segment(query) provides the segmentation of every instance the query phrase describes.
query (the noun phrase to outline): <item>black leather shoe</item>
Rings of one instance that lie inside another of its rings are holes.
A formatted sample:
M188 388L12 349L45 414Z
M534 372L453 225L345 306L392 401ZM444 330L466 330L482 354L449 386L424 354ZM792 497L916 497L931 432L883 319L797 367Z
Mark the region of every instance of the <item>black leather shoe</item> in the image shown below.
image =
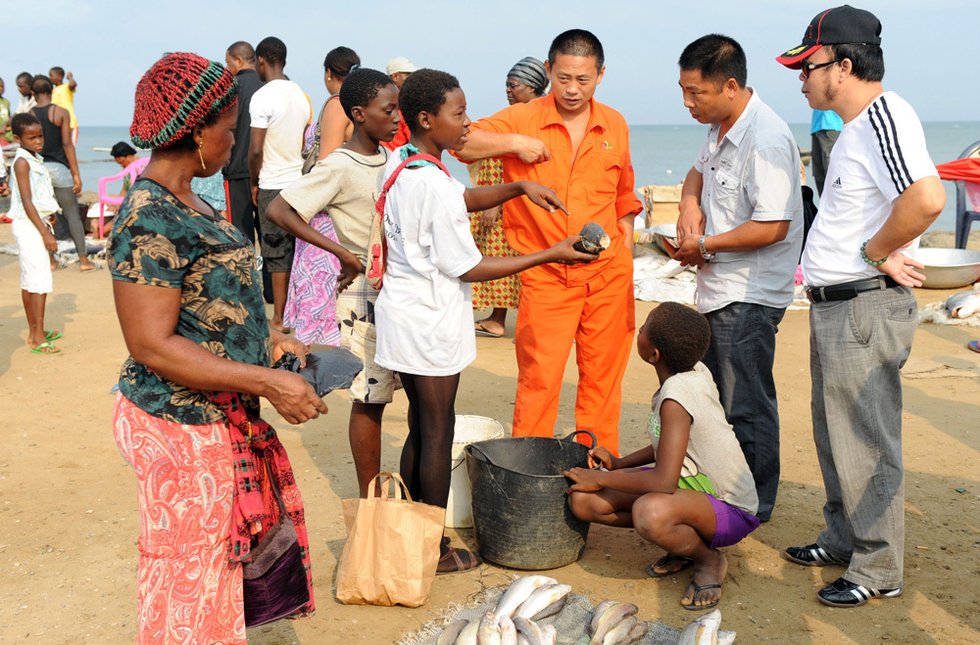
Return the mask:
M870 598L888 598L900 596L902 592L902 586L892 589L874 589L853 583L841 577L818 592L818 599L824 604L835 607L858 607L864 605Z
M819 566L840 565L845 566L849 563L832 555L814 543L806 546L793 546L786 549L783 554L786 559L795 563L807 566Z

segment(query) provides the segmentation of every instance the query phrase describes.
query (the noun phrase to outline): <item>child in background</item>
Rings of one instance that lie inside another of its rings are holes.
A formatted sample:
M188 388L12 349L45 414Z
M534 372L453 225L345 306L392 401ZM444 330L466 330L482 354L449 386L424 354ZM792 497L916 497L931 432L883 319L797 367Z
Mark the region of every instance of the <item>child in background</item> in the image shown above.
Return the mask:
M495 279L549 262L577 263L595 260L598 256L578 252L571 247L581 236L569 238L544 251L511 257L482 257L471 237L468 212L488 209L522 195L549 211L566 208L549 188L527 181L468 189L430 161L414 160L400 172L388 193L383 216L388 250L383 286L376 305L377 335L376 363L398 372L409 401L409 432L401 456L400 471L414 499L445 508L448 499L455 417L454 405L461 370L476 358L470 282ZM439 159L444 150L460 149L466 142L470 123L465 111L465 96L456 79L447 73L425 69L414 72L403 84L398 104L412 134L409 144L395 150L385 169L386 180L410 157L420 152ZM443 538L437 572L446 573L468 570L480 564L474 553L449 546L449 538Z
M692 580L680 602L685 609L706 610L718 604L727 568L726 556L717 549L735 544L760 525L755 515L758 505L754 481L731 425L727 423L712 376L700 360L708 349L710 334L707 318L680 303L665 302L652 311L637 334L637 354L655 368L661 387L653 396L649 427L651 445L618 459L602 446L589 451L591 467L603 466L606 470L574 468L563 473L575 482L569 489L569 504L576 518L613 526L634 527L640 535L666 550L667 554L646 569L650 577L666 577L694 564Z
M388 159L388 151L379 145L379 141L390 141L398 130L399 116L397 105L398 89L390 77L376 70L359 69L350 73L339 92L339 102L355 127L350 140L314 166L309 173L283 190L270 204L266 212L269 219L298 239L287 310L295 308L304 322L294 327L296 337L305 343L312 326L330 328L332 335L338 336L341 344L363 360L364 368L347 391L352 403L349 425L349 438L361 496L366 496L368 484L380 470L382 416L386 404L391 402L398 382L391 370L378 366L374 360L376 336L374 306L378 293L365 282L364 273L371 226L382 172ZM315 271L299 272L295 266L321 266L330 277L337 278L325 263L326 257L339 259L341 267L339 287L342 291L336 298L336 314L327 317L327 303L333 304L335 280L326 280ZM313 226L322 211L328 214L340 243L334 241Z
M53 354L61 351L50 342L62 336L60 331L45 331L44 326L44 314L47 294L52 292L53 284L49 253L57 250L57 242L44 219L58 211L51 179L40 155L44 142L41 124L33 114L16 114L11 120L11 128L15 141L20 144L12 166L10 185L12 195L9 213L12 232L18 247L23 303L29 326L28 344L34 354Z

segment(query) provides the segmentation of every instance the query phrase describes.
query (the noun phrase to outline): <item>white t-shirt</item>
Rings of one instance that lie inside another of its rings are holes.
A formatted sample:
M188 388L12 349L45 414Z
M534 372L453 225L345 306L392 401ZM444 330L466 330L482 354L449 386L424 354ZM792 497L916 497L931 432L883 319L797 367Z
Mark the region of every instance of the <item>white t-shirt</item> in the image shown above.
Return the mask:
M388 251L383 286L375 306L377 337L376 363L392 370L416 375L449 376L460 372L476 358L475 336L472 313L470 284L457 278L478 264L482 257L473 240L463 195L466 187L434 166L402 170L387 195L384 217ZM385 180L401 162L400 148L391 155L384 172Z
M43 158L39 155L32 155L23 148L19 148L15 153L14 164L21 159L27 161L29 170L28 176L31 192L31 200L39 216L43 218L60 210L54 194L53 186L49 172L43 165ZM11 193L11 201L8 216L11 220L29 219L22 202L16 174L12 163L9 186Z
M920 178L939 175L928 153L921 124L913 108L893 91L879 95L861 114L845 124L832 150L818 212L808 236L801 263L805 284L816 287L833 285L881 275L881 271L862 260L860 246L878 231L891 213L894 202L905 189ZM916 249L920 240L916 238L909 249Z
M253 94L249 107L252 128L267 129L263 147L263 158L258 180L259 188L272 190L283 189L302 175L302 153L305 128L312 120L312 108L309 98L296 83L282 79L275 79L266 83Z
M667 379L653 397L648 429L654 450L658 449L661 432L660 411L663 401L670 399L682 406L692 418L687 447L678 484L679 488L705 492L731 505L753 514L758 511L758 499L753 477L731 425L727 422L713 378L705 365L699 361L691 371L675 374Z
M720 252L697 271L697 306L700 313L715 311L735 302L752 303L778 308L787 307L792 302L795 283L795 273L802 241L803 217L799 151L787 124L750 88L752 95L741 115L718 143L719 124L712 125L693 168L703 176L701 206L706 218L705 234L709 236L727 232L749 221L769 222L790 220L789 231L783 240L758 249L736 252Z

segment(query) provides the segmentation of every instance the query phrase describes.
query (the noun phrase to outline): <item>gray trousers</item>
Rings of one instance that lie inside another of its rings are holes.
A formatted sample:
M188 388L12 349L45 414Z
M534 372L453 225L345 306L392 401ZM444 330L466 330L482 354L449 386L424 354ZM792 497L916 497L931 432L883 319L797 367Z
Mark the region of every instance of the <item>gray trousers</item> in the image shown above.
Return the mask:
M873 588L890 589L901 585L903 577L904 525L904 474L902 456L902 391L900 371L909 355L917 323L917 303L909 288L897 287L884 290L867 291L850 300L812 304L810 311L811 337L812 418L814 439L827 497L824 512L826 527L815 541L831 555L851 561L844 577L851 582Z

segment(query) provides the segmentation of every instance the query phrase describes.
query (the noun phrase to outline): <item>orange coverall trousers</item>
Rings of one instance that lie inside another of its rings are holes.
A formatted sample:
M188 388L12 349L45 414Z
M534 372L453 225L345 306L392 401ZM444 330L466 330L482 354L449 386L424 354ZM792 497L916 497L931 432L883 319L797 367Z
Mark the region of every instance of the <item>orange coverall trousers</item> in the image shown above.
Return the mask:
M533 269L522 274L516 333L516 354L519 372L513 424L513 436L532 436L553 437L563 376L573 339L576 347L576 361L579 373L575 411L576 430L589 430L596 435L598 444L619 455L619 421L622 396L621 384L632 346L635 326L631 255L627 253L612 262L610 267L581 286L567 286L559 279L542 271ZM581 434L578 439L585 444L589 441L587 436Z

